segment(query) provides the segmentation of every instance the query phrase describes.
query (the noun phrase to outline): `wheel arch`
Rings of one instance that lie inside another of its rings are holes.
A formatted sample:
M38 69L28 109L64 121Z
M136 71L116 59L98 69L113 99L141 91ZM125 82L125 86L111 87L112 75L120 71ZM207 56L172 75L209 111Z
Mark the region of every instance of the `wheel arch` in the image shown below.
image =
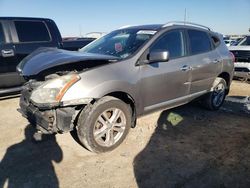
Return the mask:
M111 92L103 96L111 96L119 99L130 106L132 110L132 119L131 126L133 129L136 125L136 118L137 120L136 113L136 108L135 101L132 96L125 92L121 91L114 91L116 92Z
M218 77L223 78L226 82L227 85L226 94L230 93L229 92L231 79L230 78L230 74L226 72L222 72L222 73L218 75Z

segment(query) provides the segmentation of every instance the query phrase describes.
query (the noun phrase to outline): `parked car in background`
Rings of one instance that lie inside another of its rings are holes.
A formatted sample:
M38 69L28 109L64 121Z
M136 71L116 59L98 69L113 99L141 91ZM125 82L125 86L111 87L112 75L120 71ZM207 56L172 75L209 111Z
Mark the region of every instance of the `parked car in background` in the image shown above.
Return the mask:
M162 25L148 25L125 27L112 32L86 46L78 52L72 52L56 49L37 50L19 64L17 68L19 73L28 81L25 85L21 95L20 104L22 114L38 129L39 133L63 133L76 129L80 142L92 152L106 152L114 149L124 140L130 128L135 126L137 117L161 109L171 108L185 104L200 97L201 103L207 108L211 110L219 109L229 91L234 68L232 55L228 50L220 34L214 32L204 26L185 22L175 22Z
M235 70L234 77L236 78L240 78L244 80L249 80L250 78L250 36L247 36L241 40L236 46L230 46L229 49L234 55L235 57Z
M49 47L65 49L70 50L77 50L82 47L86 45L94 40L93 38L89 38L80 40L70 41L63 41L60 33L54 21L50 19L44 18L33 18L11 17L0 17L0 94L13 92L20 91L21 87L20 86L25 82L16 72L16 67L21 60L35 50L40 47Z

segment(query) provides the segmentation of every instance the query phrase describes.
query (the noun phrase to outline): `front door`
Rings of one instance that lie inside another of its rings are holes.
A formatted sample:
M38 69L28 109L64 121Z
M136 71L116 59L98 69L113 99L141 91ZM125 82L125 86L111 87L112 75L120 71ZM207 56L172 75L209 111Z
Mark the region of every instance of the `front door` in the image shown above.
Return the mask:
M170 105L180 99L189 94L191 73L191 70L188 68L188 57L186 57L186 47L184 37L184 32L181 30L172 30L174 31L169 31L157 40L151 46L148 50L149 52L162 51L169 51L169 61L165 62L156 62L149 64L141 65L140 69L141 79L141 94L143 106L145 111L149 111L162 106L167 106L168 101ZM187 66L185 69L185 65ZM186 64L183 63L186 62Z

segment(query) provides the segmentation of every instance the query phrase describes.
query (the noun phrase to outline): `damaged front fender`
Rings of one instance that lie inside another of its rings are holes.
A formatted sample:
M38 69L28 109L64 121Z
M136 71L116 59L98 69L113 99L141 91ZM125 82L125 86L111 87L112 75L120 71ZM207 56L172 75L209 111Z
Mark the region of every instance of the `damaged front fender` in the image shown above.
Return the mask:
M36 126L37 129L46 134L59 133L67 132L73 130L75 125L75 120L79 113L84 107L86 105L90 103L94 99L81 99L69 101L64 101L57 104L50 104L52 103L44 104L36 104L30 100L31 90L27 85L22 92L20 99L20 107L19 112L21 112L23 116L27 118L31 124Z

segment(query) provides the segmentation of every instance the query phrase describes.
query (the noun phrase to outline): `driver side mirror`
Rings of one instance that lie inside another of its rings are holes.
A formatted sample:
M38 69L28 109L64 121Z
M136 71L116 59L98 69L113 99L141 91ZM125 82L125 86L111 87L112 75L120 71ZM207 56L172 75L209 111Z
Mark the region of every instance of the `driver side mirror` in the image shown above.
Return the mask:
M148 55L148 57L149 63L158 62L165 62L169 60L169 52L167 51L160 51L156 52L150 52Z

